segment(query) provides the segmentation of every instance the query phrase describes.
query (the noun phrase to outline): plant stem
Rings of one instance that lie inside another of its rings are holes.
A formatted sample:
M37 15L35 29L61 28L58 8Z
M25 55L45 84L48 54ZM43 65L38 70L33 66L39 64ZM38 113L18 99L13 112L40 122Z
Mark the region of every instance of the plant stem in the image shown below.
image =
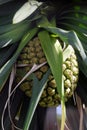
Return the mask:
M65 121L66 117L66 112L64 100L65 99L61 100L62 113L61 118L61 130L64 130Z

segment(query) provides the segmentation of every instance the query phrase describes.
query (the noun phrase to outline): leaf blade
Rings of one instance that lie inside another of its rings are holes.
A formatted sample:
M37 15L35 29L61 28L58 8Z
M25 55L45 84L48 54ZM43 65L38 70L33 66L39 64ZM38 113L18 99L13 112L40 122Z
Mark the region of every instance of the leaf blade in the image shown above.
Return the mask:
M50 37L48 32L47 31L43 31L38 34L38 35L40 39L41 43L43 49L48 62L50 66L51 70L53 74L57 84L57 88L60 95L61 95L61 94L62 89L61 91L62 86L61 88L62 84L62 69L63 55L62 56L63 52L62 54L62 49L58 41L59 40L57 40L54 38Z
M54 34L55 34L63 40L61 41L63 41L67 44L71 44L74 48L76 52L79 62L79 64L82 64L84 65L84 68L80 65L80 68L87 78L87 68L86 70L87 66L87 56L85 52L85 50L82 43L81 42L77 35L75 31L68 31L55 27L47 26L49 27L44 26L40 26L40 25L38 26L46 29L46 30Z
M38 35L41 41L41 44L43 49L49 65L50 65L51 70L53 75L56 82L57 90L59 94L61 99L59 100L61 100L62 112L63 114L62 115L61 130L65 129L64 128L65 120L66 111L65 113L65 103L64 92L64 88L63 73L62 67L63 61L63 53L62 48L59 42L57 41L59 40L53 39L50 37L48 32L47 31L43 31L38 34Z
M25 35L20 43L18 48L17 49L15 53L11 58L11 59L6 62L2 67L1 69L0 67L0 87L2 91L3 84L2 79L5 79L5 74L7 74L7 73L12 66L16 61L16 60L19 55L21 51L31 38L37 33L38 29L39 28L35 28L33 29L32 29ZM8 74L7 76L9 76Z
M30 106L28 110L27 116L25 121L23 130L25 130L29 129L31 121L33 116L38 103L41 95L46 84L48 77L50 73L50 70L48 70L41 80L42 81L38 81L38 80L34 75L34 83L32 95L30 103L29 107ZM37 87L36 86L38 86L38 90Z

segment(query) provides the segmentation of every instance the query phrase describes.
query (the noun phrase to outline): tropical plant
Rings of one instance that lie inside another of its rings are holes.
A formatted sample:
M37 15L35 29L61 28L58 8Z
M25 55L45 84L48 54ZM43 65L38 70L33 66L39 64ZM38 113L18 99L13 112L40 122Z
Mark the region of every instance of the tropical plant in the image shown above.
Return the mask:
M86 46L87 32L86 26L87 24L87 2L79 0L66 1L62 0L57 2L51 0L47 1L39 1L30 0L28 1L8 0L0 1L0 107L0 118L1 124L0 129L3 130L12 130L17 129L22 130L46 129L43 126L46 113L48 106L55 106L50 109L56 110L57 106L51 102L51 104L44 107L38 105L44 102L40 103L40 100L44 94L44 89L48 83L49 76L54 82L50 82L56 86L57 98L57 105L61 104L62 111L61 118L61 130L64 130L64 126L66 127L65 129L78 130L76 129L82 130L87 128L86 119L86 107L87 91L86 87L87 77L87 44ZM36 56L36 52L32 54L31 53L37 50L36 49L42 51L37 55L40 59L41 54L42 55L47 58L41 62L37 61L32 55ZM75 118L72 114L75 109L77 111L78 119L78 124L74 120L71 123L70 121ZM63 70L64 65L70 70L67 76ZM39 79L35 72L39 73L39 69L42 74L44 72L43 76ZM29 89L25 82L27 79L28 84L32 86L32 89ZM43 100L47 102L52 99L51 95L47 101L47 97ZM37 47L36 43L39 37L40 42ZM56 114L58 121L59 125L60 116ZM46 71L42 71L40 69L45 66ZM26 60L26 54L27 53L29 58L30 59ZM67 79L68 83L64 81L64 77ZM49 88L49 92L54 90ZM72 110L69 113L69 108ZM79 75L78 72L78 66L79 68ZM71 60L71 57L75 59ZM71 115L71 120L70 119L70 113ZM73 70L71 73L71 69ZM73 75L69 74L73 73Z

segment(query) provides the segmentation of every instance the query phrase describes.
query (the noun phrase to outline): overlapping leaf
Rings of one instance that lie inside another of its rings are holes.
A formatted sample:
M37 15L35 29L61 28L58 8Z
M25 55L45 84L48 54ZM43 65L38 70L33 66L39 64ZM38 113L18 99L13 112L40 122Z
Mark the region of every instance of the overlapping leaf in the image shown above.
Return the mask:
M51 70L56 82L57 90L61 98L62 112L63 114L62 115L61 130L65 129L64 128L65 118L65 104L64 93L64 89L63 76L62 78L63 73L62 69L63 59L63 53L62 49L61 44L55 37L50 36L50 34L46 31L40 31L38 35L41 42L42 47L44 51L45 55L50 66Z
M12 65L14 64L21 51L24 47L29 41L37 33L38 29L37 28L35 28L31 30L22 39L20 43L19 46L14 54L2 67L2 68L0 68L0 91L2 88L3 87L3 83L5 83L6 80L8 76L9 73L10 73ZM9 72L9 73L8 72Z
M61 95L62 89L61 91L62 87L61 88L62 84L62 64L63 60L62 53L62 49L60 43L54 38L50 37L49 33L47 31L43 31L38 34L38 35L41 42L41 44L43 48L45 54L48 62L50 66L52 72L56 81L58 88L57 86L59 94Z
M78 58L80 66L80 68L87 77L87 56L84 49L82 44L78 37L74 31L66 31L58 28L52 27L47 27L45 26L44 28L53 33L58 35L65 43L70 44L74 47L77 53Z
M8 46L10 44L15 43L21 39L24 34L27 30L29 26L29 23L28 23L24 24L25 25L21 24L23 25L16 28L15 26L15 29L13 29L5 33L0 35L0 48L2 48ZM17 34L19 35L16 35Z
M62 17L62 19L61 26L62 26L67 30L71 30L75 31L74 33L77 40L78 43L79 41L80 45L79 47L79 44L76 48L77 48L76 51L78 56L79 64L81 70L87 77L87 2L85 2L83 3L78 5L72 6L72 8L66 11L65 12L61 17ZM76 46L76 43L71 42L73 43L71 44L75 46L74 47ZM71 40L72 38L74 36L71 36Z
M29 129L32 119L33 116L36 108L38 104L40 97L47 82L49 74L50 74L50 70L49 69L41 80L40 82L34 75L33 86L32 95L29 107L25 122L23 130L25 130Z

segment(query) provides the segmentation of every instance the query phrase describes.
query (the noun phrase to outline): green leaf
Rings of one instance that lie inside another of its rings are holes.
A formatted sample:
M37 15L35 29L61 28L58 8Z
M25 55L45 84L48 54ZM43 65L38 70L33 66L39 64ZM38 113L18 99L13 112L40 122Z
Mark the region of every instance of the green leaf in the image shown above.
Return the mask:
M6 80L6 78L9 76L8 73L9 70L16 61L21 51L24 47L35 34L37 33L38 29L39 28L36 28L29 30L30 31L26 34L25 35L22 39L14 55L4 64L0 70L0 90L1 90L3 86L3 82L7 81ZM5 81L4 81L4 80L5 80Z
M12 57L18 45L18 43L14 44L11 45L13 46L2 48L0 51L0 68Z
M43 49L49 65L50 65L51 70L53 75L56 82L57 88L57 90L61 98L62 111L62 115L61 130L65 129L64 128L65 120L65 106L64 91L64 83L62 75L63 76L62 68L63 60L63 53L61 45L57 39L53 37L51 37L47 31L42 31L40 32L39 32L38 36L39 36L41 43Z
M30 24L28 22L23 24L22 23L22 27L20 24L20 26L9 31L1 35L0 36L0 48L5 47L20 40L21 38L29 28ZM16 35L17 34L19 35Z
M25 121L23 130L28 130L30 126L32 119L33 116L37 106L42 93L44 88L45 88L49 74L50 74L50 70L48 70L41 80L40 82L34 75L33 83L32 96L30 102L29 108L27 113L26 120Z
M27 26L29 24L29 21L21 22L17 24L12 24L11 22L10 24L2 25L0 26L0 35L10 31L9 32L11 31L17 29L17 28L20 29L20 26L22 28L22 26L24 27L25 25ZM26 25L27 24L27 25Z
M78 24L78 27L75 23L75 26L73 22L73 26L71 23L63 23L62 21L62 25L65 26L66 30L74 30L76 32L78 33L76 34L81 33L87 34L87 25L85 26L86 25L83 26L82 24ZM82 26L82 27L81 28L81 26Z
M41 42L42 47L44 51L45 55L50 66L52 72L56 81L59 94L61 95L62 89L61 91L62 86L61 88L62 84L62 69L63 55L61 46L57 39L53 37L51 37L47 31L42 31L41 33L40 31L38 35Z
M76 32L72 31L66 31L62 29L56 27L52 27L48 26L49 27L43 26L38 25L40 26L38 27L43 27L44 28L50 32L54 34L55 34L63 40L61 41L63 41L67 44L71 44L74 48L76 51L76 52L80 66L80 68L85 75L86 77L87 75L87 56L83 47L83 45L77 35ZM83 66L80 65L83 64L84 65L84 69Z
M2 90L9 76L10 72L11 72L11 68L8 69L6 72L6 73L3 74L3 76L0 78L0 91ZM2 68L3 69L3 68ZM0 72L1 73L1 72ZM1 74L0 75L1 75Z
M83 34L78 34L78 36L80 40L81 41L84 48L85 52L87 52L86 49L87 51L87 36Z
M73 23L73 25L77 25L84 24L86 27L87 23L87 19L81 19L81 16L77 18L78 17L70 16L69 15L67 16L62 17L63 21L62 20L61 24L64 23L68 23L72 25ZM82 15L82 17L83 17L83 16Z

